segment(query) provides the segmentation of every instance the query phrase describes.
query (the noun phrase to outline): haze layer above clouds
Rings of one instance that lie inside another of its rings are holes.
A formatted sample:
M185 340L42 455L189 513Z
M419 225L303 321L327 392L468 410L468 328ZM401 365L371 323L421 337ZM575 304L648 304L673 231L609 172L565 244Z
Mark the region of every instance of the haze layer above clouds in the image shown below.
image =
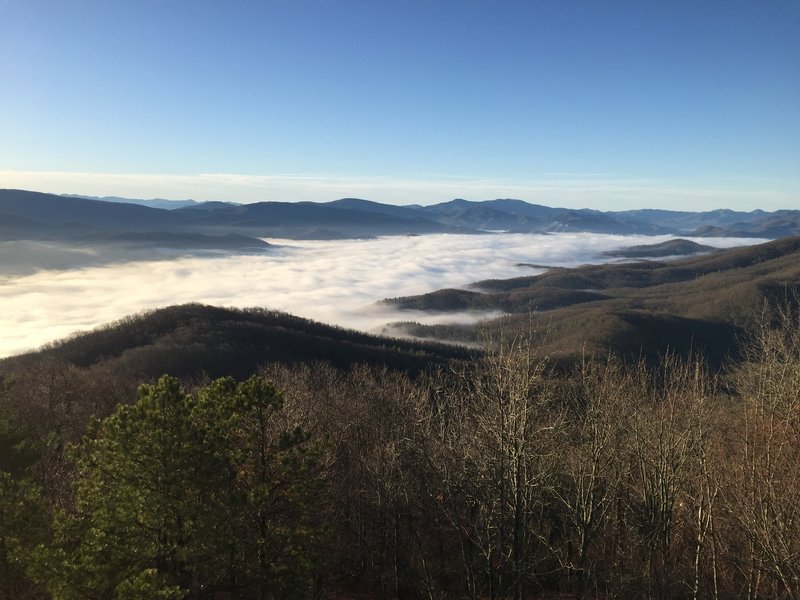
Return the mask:
M266 307L333 324L370 331L395 320L413 320L430 323L446 321L444 316L394 310L374 304L383 298L419 294L447 287L460 287L482 279L521 276L541 272L518 264L569 266L610 260L602 255L604 251L625 246L660 242L672 237L621 236L590 234L504 234L479 236L461 235L433 235L414 237L389 237L372 240L320 241L307 242L267 240L278 245L258 255L193 258L141 262L59 271L42 271L30 276L0 278L0 356L15 354L146 309L189 302L238 307ZM711 245L726 247L752 244L763 240L732 238L714 238ZM477 319L488 315L450 315L447 320Z

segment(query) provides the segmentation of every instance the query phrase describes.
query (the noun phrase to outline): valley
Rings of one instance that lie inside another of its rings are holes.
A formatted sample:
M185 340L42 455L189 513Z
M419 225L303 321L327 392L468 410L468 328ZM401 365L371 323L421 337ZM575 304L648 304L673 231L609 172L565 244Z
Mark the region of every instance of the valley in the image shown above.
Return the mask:
M205 233L135 232L93 232L93 245L87 246L58 239L19 239L0 242L0 325L5 333L0 344L0 356L22 351L147 310L193 302L226 307L263 307L330 324L380 334L387 323L410 320L427 325L477 322L504 314L509 307L465 305L463 311L407 310L380 302L387 298L425 294L444 288L462 288L477 280L518 277L543 271L526 265L561 268L618 261L604 253L622 248L674 239L671 235L657 236L596 234L585 232L541 234L443 234L379 236L366 239L317 240L291 240L283 238L246 238L223 232L210 247ZM715 238L706 242L719 248L753 244L764 240L745 238Z
M563 323L575 320L563 311L570 305L596 310L598 300L609 299L608 285L564 288L551 273L529 290L525 286L486 295L468 287L476 281L516 277L583 265L677 256L757 243L798 232L800 211L714 211L698 213L647 210L608 212L552 208L516 200L454 201L428 206L394 206L354 198L322 203L259 203L243 205L229 203L59 196L19 190L0 190L0 319L4 332L0 356L21 351L143 311L188 301L230 307L266 307L331 324L370 332L477 344L476 323L531 310L553 311L550 318ZM615 304L638 302L614 292ZM405 300L385 303L384 299L405 296ZM701 232L713 237L690 237Z

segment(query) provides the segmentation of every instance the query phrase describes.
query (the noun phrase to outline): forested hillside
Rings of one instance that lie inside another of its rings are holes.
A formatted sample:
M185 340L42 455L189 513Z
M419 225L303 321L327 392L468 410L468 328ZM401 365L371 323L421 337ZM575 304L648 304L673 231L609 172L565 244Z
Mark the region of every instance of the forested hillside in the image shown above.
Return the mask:
M548 335L539 339L551 352L566 356L585 350L597 353L613 352L621 356L636 359L643 356L656 363L668 349L686 356L701 351L716 368L738 352L738 338L757 325L765 309L786 302L795 302L800 288L800 237L792 237L749 247L719 251L707 255L673 261L646 261L584 266L577 268L553 268L540 275L501 280L480 281L465 289L448 289L418 296L390 299L388 303L402 308L446 313L469 310L501 310L509 315L493 323L474 326L433 326L405 323L388 330L420 337L470 342L479 341L482 327L529 330L532 315Z
M773 312L776 317L740 337L740 360L713 374L701 362L667 355L655 366L605 355L584 356L570 365L554 363L533 336L500 333L485 356L434 358L429 371L341 361L338 367L306 357L277 362L281 353L261 355L241 367L242 383L186 371L183 378L161 377L134 391L132 377L140 363L126 359L126 348L154 346L164 371L170 370L169 351L183 345L170 310L138 317L101 331L91 352L81 336L41 353L2 363L0 394L0 598L475 598L797 598L800 578L800 338L797 313L784 305ZM299 329L302 324L287 317L189 306L173 311L226 326L208 333L208 349L188 356L202 357L218 346L221 370L248 353L227 354L217 334L246 324ZM354 347L353 362L377 339L305 323L306 335L338 337ZM408 353L413 346L400 347L379 352Z
M197 304L188 304L143 312L88 332L78 333L67 339L55 342L35 352L0 360L0 368L16 370L37 370L40 365L55 362L97 373L101 379L134 378L140 381L152 381L165 372L182 378L231 376L243 379L254 373L260 365L271 362L297 363L324 361L341 368L358 363L392 367L401 371L418 372L454 358L464 359L471 356L465 349L451 345L405 341L380 337L324 324L280 312L254 308L250 309L223 308Z

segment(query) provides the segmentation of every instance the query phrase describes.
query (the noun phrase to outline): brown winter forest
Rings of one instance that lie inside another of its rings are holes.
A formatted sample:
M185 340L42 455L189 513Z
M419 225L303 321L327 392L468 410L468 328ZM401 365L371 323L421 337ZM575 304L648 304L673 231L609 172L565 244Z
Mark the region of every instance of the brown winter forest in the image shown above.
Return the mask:
M0 599L185 599L316 598L352 599L701 598L800 598L800 333L796 302L766 308L759 323L738 337L736 357L711 370L700 356L664 353L659 361L623 359L612 353L576 353L571 360L552 360L538 331L494 331L485 352L392 342L269 313L187 306L142 315L28 356L0 362ZM184 317L179 328L168 325L178 313ZM124 352L120 341L136 339Z

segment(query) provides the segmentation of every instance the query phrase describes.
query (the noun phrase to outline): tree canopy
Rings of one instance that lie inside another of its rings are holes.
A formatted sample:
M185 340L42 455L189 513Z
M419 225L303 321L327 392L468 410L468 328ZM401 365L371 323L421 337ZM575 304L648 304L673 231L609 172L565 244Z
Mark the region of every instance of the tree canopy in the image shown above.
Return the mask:
M75 465L75 508L60 511L55 520L54 544L39 549L39 569L54 598L203 598L224 590L234 598L267 598L278 591L286 598L289 590L303 590L312 567L320 557L316 549L322 533L310 524L307 506L321 491L325 481L318 446L301 429L282 430L280 393L270 384L255 377L237 385L230 379L219 379L192 395L185 392L177 379L164 376L155 384L142 386L135 404L119 406L109 418L93 421L85 438L73 449Z

